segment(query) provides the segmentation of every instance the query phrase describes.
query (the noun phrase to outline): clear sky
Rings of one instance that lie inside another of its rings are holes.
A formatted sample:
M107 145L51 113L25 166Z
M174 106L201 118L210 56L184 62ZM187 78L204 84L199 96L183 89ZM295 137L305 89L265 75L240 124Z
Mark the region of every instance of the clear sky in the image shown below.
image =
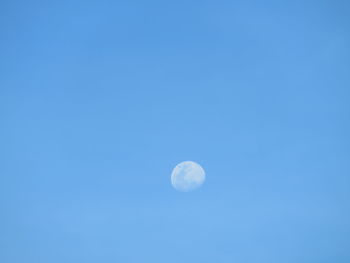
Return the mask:
M295 263L350 262L350 105L350 1L331 0L299 1L155 1L36 1L2 0L0 4L0 263L115 263ZM206 170L207 180L200 189L187 193L178 192L171 187L170 176L175 164L188 160L198 162Z

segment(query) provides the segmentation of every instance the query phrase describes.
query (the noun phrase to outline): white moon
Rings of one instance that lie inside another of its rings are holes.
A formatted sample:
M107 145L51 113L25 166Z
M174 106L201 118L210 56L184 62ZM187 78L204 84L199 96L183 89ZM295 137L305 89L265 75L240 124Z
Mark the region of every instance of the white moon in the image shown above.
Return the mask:
M171 176L171 181L172 185L175 189L180 191L187 192L198 188L204 183L205 179L205 172L203 168L198 164L194 162L190 161L186 161L178 164L173 170Z

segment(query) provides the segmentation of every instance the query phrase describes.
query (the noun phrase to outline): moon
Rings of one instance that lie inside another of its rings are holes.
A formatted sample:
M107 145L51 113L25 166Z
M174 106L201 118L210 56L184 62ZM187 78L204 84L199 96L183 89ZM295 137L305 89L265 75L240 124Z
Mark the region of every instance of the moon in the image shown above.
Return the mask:
M175 166L175 167L172 172L171 177L171 183L174 188L179 191L186 192L194 190L198 188L204 183L205 179L205 172L204 170L199 164L192 161L184 161Z

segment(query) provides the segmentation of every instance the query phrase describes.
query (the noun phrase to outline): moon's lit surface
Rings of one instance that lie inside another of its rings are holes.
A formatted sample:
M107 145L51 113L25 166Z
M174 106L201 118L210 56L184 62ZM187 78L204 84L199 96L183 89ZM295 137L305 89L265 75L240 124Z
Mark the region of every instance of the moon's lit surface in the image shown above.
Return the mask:
M203 168L198 164L194 162L190 161L186 161L180 163L173 169L171 177L171 182L173 186L176 190L186 192L191 191L198 188L204 183L205 179L205 172Z

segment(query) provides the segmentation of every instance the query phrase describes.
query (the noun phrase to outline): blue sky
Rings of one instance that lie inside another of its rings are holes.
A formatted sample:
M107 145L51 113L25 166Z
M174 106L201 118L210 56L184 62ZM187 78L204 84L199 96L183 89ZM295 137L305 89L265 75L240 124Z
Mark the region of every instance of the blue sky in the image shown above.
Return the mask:
M344 263L350 261L350 164L349 116L350 58L349 1L47 1L13 1L0 2L0 164L0 262L11 263L168 262L290 263L331 262ZM207 180L201 189L189 193L176 192L170 185L170 174L176 164L187 159L200 163L206 171Z

